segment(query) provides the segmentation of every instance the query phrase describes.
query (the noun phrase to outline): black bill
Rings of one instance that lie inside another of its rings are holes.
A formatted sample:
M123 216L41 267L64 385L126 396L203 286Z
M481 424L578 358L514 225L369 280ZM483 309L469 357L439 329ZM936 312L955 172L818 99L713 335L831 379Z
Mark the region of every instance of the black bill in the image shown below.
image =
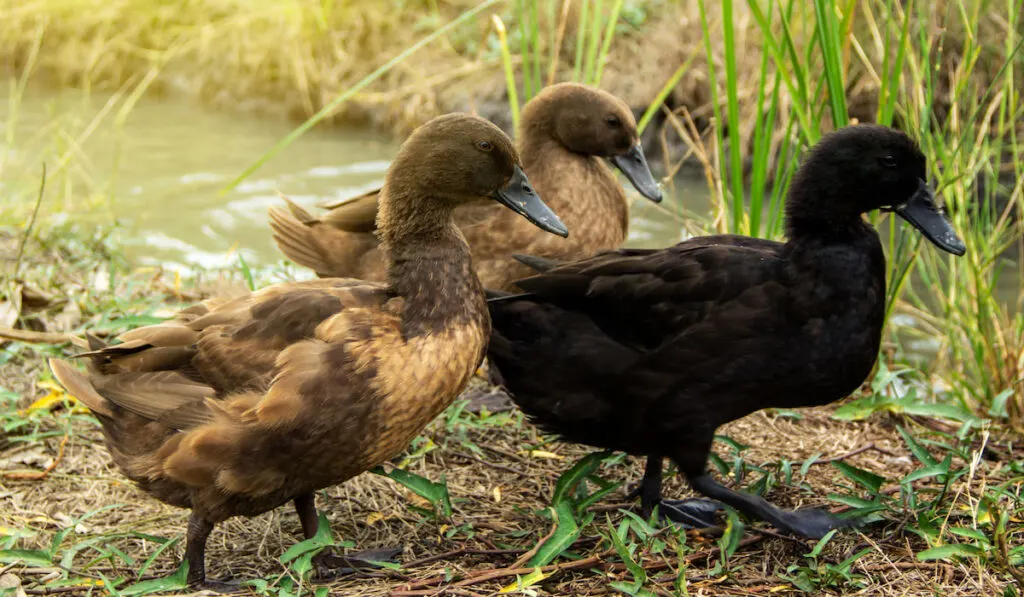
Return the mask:
M906 203L892 208L892 210L921 232L927 239L941 249L958 256L965 254L966 248L964 243L957 235L952 226L935 204L933 190L929 184L921 180L918 189Z
M640 194L656 203L661 203L663 196L662 191L650 170L642 149L642 145L638 142L625 153L611 157L612 163L621 170L630 182Z
M558 217L541 199L533 189L526 175L519 166L515 166L513 176L505 186L498 189L492 194L492 198L521 215L538 227L548 232L564 237L568 237L568 230Z

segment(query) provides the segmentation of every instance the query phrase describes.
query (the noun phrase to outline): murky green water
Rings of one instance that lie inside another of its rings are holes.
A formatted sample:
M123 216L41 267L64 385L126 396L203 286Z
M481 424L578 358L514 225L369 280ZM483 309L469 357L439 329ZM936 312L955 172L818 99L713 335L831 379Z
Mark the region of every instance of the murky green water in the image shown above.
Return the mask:
M162 264L173 267L218 266L237 263L237 250L252 264L272 263L282 258L268 235L267 206L279 204L278 190L304 206L354 195L379 185L399 144L390 138L364 130L336 129L309 132L228 194L221 196L220 190L295 126L281 119L209 110L183 100L144 98L133 107L121 127L112 112L84 142L69 167L87 171L95 188L109 197L109 211L125 223L128 240L127 254L139 264ZM16 121L12 163L22 163L30 187L37 184L39 163L32 158L53 145L59 128L77 139L94 116L102 111L110 96L88 96L80 91L28 89ZM675 216L648 205L630 189L637 198L631 241L634 245L655 246L678 242L680 231ZM699 180L682 186L679 193L696 209L707 210L707 190ZM109 217L108 206L104 206L88 217ZM0 108L0 122L8 121L4 106ZM90 185L79 185L78 192L86 195ZM22 201L35 197L24 192Z

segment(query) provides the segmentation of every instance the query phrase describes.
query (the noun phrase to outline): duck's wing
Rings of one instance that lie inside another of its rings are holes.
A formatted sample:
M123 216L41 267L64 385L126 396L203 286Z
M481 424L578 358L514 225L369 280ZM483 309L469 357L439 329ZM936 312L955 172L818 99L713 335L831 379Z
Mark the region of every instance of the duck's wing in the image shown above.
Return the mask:
M382 189L378 187L357 195L334 200L324 201L314 204L319 208L325 210L332 210L340 207L348 203L364 201L370 198L376 200Z
M652 349L720 307L741 296L749 302L773 287L773 276L778 275L780 244L762 240L749 246L736 244L733 237L719 237L718 241L702 239L697 242L688 241L663 250L622 250L603 253L590 258L550 268L545 273L518 281L517 286L536 299L585 314L610 336L626 345Z
M779 270L779 245L759 243L755 248L701 241L658 251L642 250L616 251L547 269L546 273L519 281L525 294L493 298L489 303L493 329L487 356L500 372L517 403L540 427L571 440L626 451L636 450L644 436L644 414L649 404L674 388L684 371L701 363L689 352L675 353L679 339L706 326L709 320L747 327L751 322L741 318L720 317L731 310L741 315L771 302L780 289L774 282ZM698 355L703 340L696 341Z
M368 233L376 230L376 217L379 206L380 189L376 189L361 195L336 202L319 205L327 210L318 220L323 223L343 231L357 233Z
M293 346L316 336L317 330L326 320L346 310L353 312L379 309L391 297L385 287L357 280L327 279L277 285L229 300L213 299L181 311L172 321L133 330L120 336L121 342L78 355L90 359L91 376L72 376L65 365L58 374L68 389L101 416L119 408L174 429L185 429L213 420L217 409L235 407L212 404L211 397L231 401L246 395L246 404L264 394L282 373L282 356Z
M175 321L130 332L125 342L88 353L93 365L88 375L59 360L50 362L55 374L68 390L100 417L114 460L128 475L171 503L181 504L181 487L215 487L230 494L262 495L284 490L293 471L287 460L291 453L309 454L301 439L323 427L325 415L340 412L357 427L378 404L365 398L377 367L387 369L382 375L401 370L402 363L377 357L402 344L401 302L382 286L355 280L332 279L277 285L229 301L186 309ZM191 352L190 358L148 360L144 355L174 346ZM363 434L358 428L334 440L355 450ZM296 474L321 474L314 470Z
M321 277L355 277L382 280L385 273L385 264L379 249L379 241L376 235L376 216L379 208L380 188L361 195L321 205L329 209L318 217L287 198L282 197L286 204L287 210L272 206L268 211L269 221L273 239L279 248L291 261L313 270ZM455 223L464 229L484 224L504 209L492 202L459 206L455 211Z
M376 215L379 208L380 188L356 196L334 201L320 203L316 206L328 211L318 218L307 215L307 221L318 221L346 232L361 233L376 231ZM490 219L501 212L504 208L488 201L477 204L464 204L456 208L454 216L456 224L461 227L475 226ZM295 215L295 208L291 210Z

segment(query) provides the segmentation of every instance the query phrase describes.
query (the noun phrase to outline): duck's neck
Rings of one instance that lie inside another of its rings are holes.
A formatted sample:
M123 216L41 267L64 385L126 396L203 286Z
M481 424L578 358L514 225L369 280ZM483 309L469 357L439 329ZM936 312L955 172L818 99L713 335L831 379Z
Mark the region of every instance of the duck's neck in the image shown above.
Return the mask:
M525 129L520 148L525 170L547 204L557 213L571 230L584 225L604 224L593 219L610 217L622 227L626 226L628 218L628 203L624 191L611 169L601 157L573 152L546 131Z
M385 186L378 216L378 233L388 264L387 281L392 292L403 298L403 319L406 335L410 337L438 331L452 325L471 323L487 323L487 309L482 286L473 269L469 247L452 219L453 206L443 201L390 195Z
M790 195L786 201L785 224L786 234L790 241L809 240L819 241L826 244L849 244L866 237L877 237L877 233L865 221L859 210L844 207L859 204L857 197L844 197L833 188L827 189L808 189L809 181L794 181Z

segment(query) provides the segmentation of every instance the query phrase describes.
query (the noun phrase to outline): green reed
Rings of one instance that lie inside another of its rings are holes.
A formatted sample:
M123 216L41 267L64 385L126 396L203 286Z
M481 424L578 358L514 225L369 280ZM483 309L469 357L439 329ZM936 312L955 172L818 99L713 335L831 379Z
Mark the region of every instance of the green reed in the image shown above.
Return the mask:
M882 225L888 256L887 318L898 310L913 313L928 333L940 339L940 359L934 369L965 405L980 413L1000 413L1019 427L1024 421L1020 386L1024 371L1024 287L1020 257L1007 254L1015 246L1020 253L1024 205L1020 183L1021 165L1016 123L1024 116L1019 104L1020 8L1014 1L953 0L941 11L915 2L906 14L900 2L885 0L800 3L795 0L749 0L743 5L726 0L719 4L698 0L712 101L715 181L711 192L725 218L720 231L779 238L783 197L802 150L817 141L824 131L850 123L847 93L856 82L870 81L879 98L872 119L883 124L896 124L919 139L940 192L949 205L954 225L968 244L968 255L957 259L922 243L919 235L903 234L899 219L872 214L871 220ZM738 69L738 11L747 9L757 35L746 30L746 43L759 45L757 78L750 78L751 68ZM995 48L991 41L997 23L1009 23L998 32L1002 42ZM1015 274L1017 281L1007 292L1004 279Z

